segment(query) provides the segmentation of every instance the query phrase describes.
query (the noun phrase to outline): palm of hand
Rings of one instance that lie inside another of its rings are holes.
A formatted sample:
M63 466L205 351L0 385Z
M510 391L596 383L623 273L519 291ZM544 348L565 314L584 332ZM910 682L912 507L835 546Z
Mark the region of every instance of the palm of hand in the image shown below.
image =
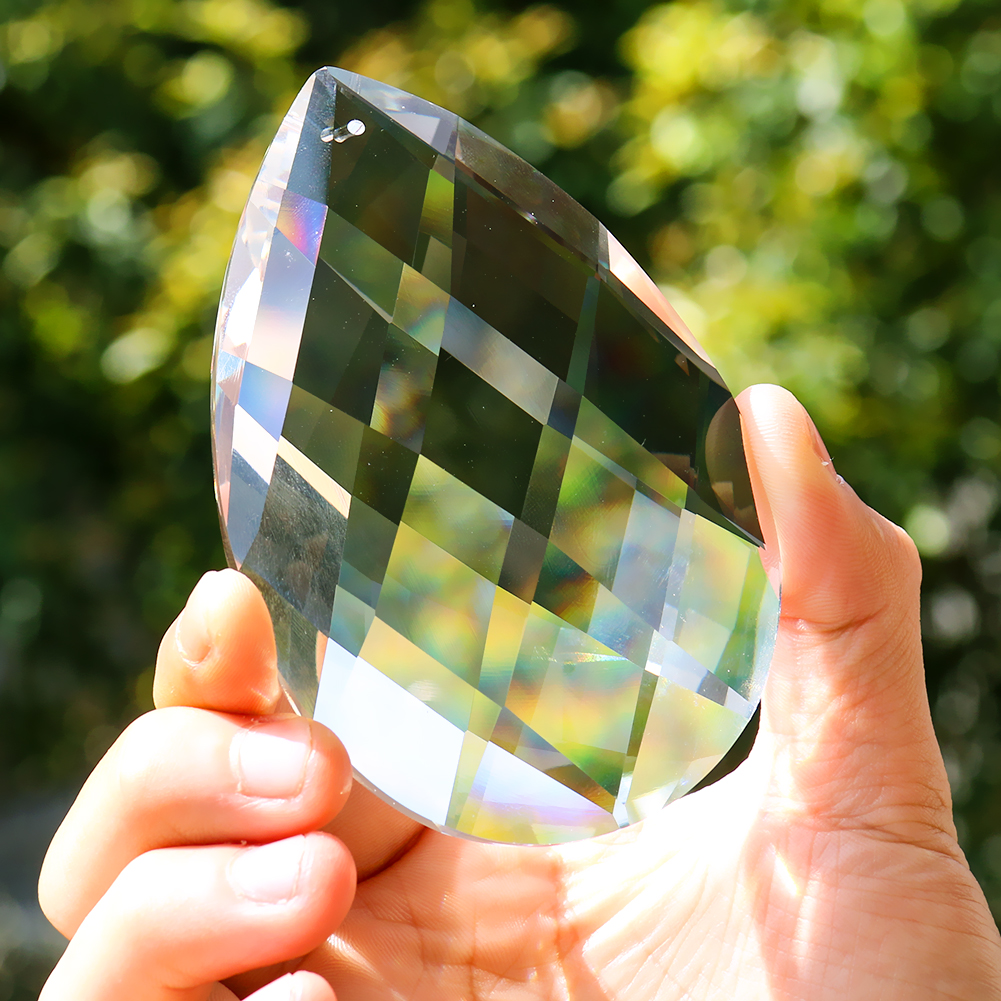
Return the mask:
M950 846L949 835L900 816L915 842L869 828L846 817L825 816L779 794L768 772L767 749L761 745L740 771L647 822L601 840L550 849L521 849L464 842L425 830L397 860L360 883L354 907L339 931L300 964L327 977L342 997L370 1001L392 998L468 1000L491 997L546 1001L566 997L602 1001L643 1001L647 999L919 997L962 983L969 972L949 953L952 930L965 925L963 909L976 886ZM884 969L886 951L909 958L910 975ZM897 993L887 993L889 972Z
M342 899L296 951L278 951L287 960L225 981L242 998L288 969L320 973L343 1001L558 1001L679 1001L683 999L1001 999L1001 940L956 841L944 769L931 726L922 677L917 609L918 566L907 538L864 506L833 474L806 416L788 395L766 389L742 404L757 499L772 551L782 556L783 618L756 746L743 766L717 784L671 806L658 817L598 840L533 850L464 841L419 828L358 786L326 830L340 838L353 856L360 880L352 908L337 928L351 890L331 890ZM72 934L83 924L90 943L107 941L95 929L111 909L117 873L133 858L167 845L270 837L214 833L163 833L129 844L127 811L118 829L101 808L76 806L54 842L42 881L42 901L56 925ZM233 612L212 668L185 666L171 630L161 651L156 684L157 704L200 707L205 733L217 713L270 713L278 707L273 661L234 656L231 639L269 627L262 605ZM57 997L69 982L79 998L119 998L83 960L74 940L42 998ZM221 1001L234 993L167 966L161 998ZM272 997L330 1001L329 985L307 977L295 993L267 993ZM305 821L286 820L270 838L311 830ZM103 874L79 876L81 867L104 851ZM116 840L119 848L90 848L93 838ZM90 994L79 988L91 976Z

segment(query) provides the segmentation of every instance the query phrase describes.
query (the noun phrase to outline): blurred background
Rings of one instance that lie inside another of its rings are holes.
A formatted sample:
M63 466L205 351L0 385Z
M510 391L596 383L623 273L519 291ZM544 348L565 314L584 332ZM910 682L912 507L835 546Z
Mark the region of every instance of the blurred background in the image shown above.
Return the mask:
M1001 913L1001 564L999 362L1001 333L1001 13L995 0L571 0L541 6L501 0L50 0L0 0L0 708L0 1001L34 998L62 946L33 903L43 849L85 775L130 720L148 709L156 644L202 571L224 564L211 484L207 377L215 306L236 223L260 159L294 93L312 69L332 62L393 83L463 114L537 165L604 221L660 283L736 391L758 380L777 380L811 409L840 471L866 501L910 531L925 560L923 617L930 698L954 793L961 840L998 917Z

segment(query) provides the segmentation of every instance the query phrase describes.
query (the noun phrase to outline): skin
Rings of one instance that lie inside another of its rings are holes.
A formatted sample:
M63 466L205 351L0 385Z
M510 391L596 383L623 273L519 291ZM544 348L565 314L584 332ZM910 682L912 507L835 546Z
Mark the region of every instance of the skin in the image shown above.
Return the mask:
M275 652L264 602L246 579L231 571L205 575L161 645L154 691L157 709L134 722L95 770L50 846L39 884L42 907L70 943L41 999L197 1001L251 997L259 1001L472 1001L661 1001L711 999L1001 1000L1001 939L955 837L948 782L933 731L924 686L918 615L919 561L907 535L864 505L835 472L808 415L787 392L756 386L739 399L752 480L772 565L782 567L783 615L757 741L748 760L723 781L671 805L656 817L607 837L553 848L523 848L467 842L421 828L351 783L344 749L323 726L288 715L275 674ZM266 766L251 782L241 770L245 734L263 727L275 752L248 758Z

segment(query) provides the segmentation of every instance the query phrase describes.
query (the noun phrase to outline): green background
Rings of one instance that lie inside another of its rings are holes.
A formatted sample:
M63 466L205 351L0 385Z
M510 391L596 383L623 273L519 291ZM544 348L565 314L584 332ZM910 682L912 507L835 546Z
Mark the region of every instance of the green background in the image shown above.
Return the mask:
M464 0L276 3L272 0L4 0L0 9L0 871L0 1000L35 997L59 947L30 900L38 859L73 791L127 722L150 707L151 667L160 635L203 570L224 563L211 487L208 423L208 367L215 305L236 222L264 149L299 84L320 64L338 63L415 91L470 118L540 167L603 220L660 282L735 390L765 378L789 386L813 412L839 470L869 504L908 528L924 558L923 618L930 698L954 793L960 838L997 915L1001 917L1001 739L999 733L1001 550L998 361L1001 348L1001 20L995 0L805 0L652 4L629 0L538 5Z

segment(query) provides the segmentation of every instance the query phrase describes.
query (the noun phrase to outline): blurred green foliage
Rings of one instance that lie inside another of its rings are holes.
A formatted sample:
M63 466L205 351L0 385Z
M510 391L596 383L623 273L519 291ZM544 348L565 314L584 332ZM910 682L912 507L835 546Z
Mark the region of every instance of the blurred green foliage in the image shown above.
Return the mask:
M65 787L80 780L131 717L150 707L151 666L158 638L203 570L223 563L212 493L208 430L208 365L215 303L237 218L263 151L296 89L316 65L338 63L415 91L472 119L548 173L604 221L652 272L735 389L766 378L792 388L814 413L840 471L867 501L911 531L926 561L924 615L930 696L955 795L960 835L997 915L1001 915L1001 573L999 359L1001 348L1001 194L995 160L1001 145L1001 15L992 0L674 0L584 0L546 5L483 0L374 0L362 6L311 0L5 0L0 27L0 682L6 722L0 734L0 796Z

